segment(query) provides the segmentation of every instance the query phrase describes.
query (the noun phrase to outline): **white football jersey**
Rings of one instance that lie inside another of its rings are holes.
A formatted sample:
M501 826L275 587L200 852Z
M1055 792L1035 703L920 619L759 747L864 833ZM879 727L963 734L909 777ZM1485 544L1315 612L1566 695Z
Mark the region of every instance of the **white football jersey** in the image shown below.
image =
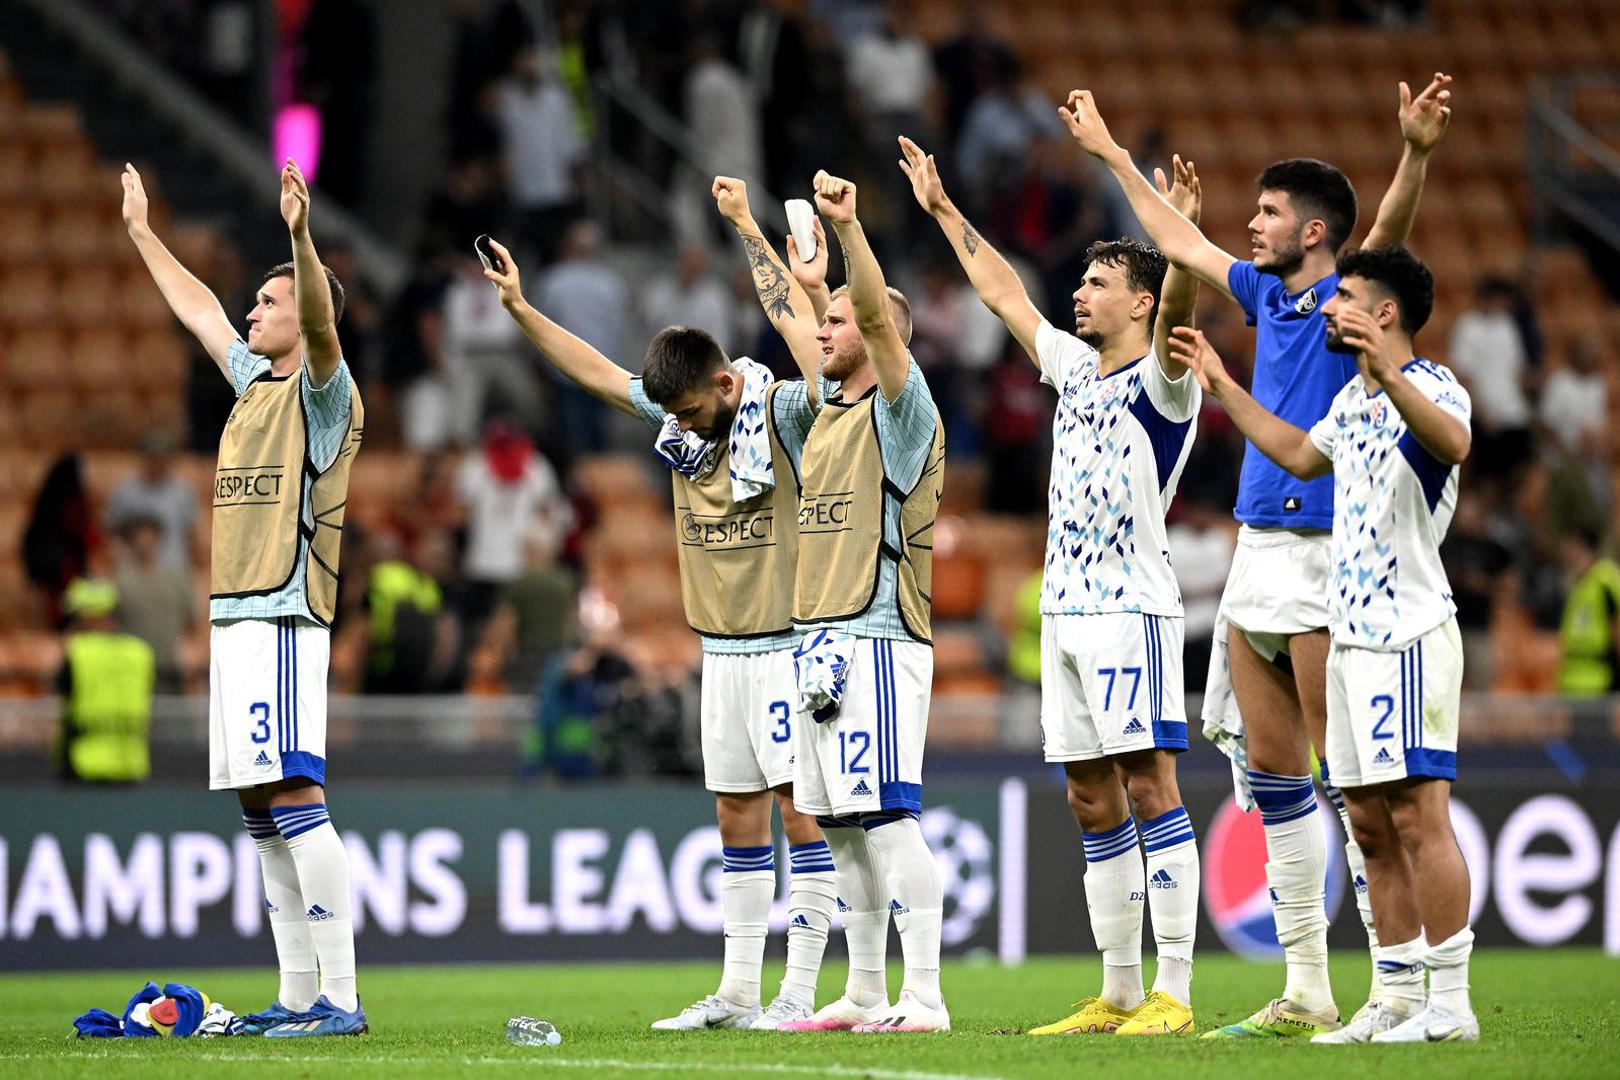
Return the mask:
M1334 479L1333 557L1328 598L1331 636L1336 643L1380 650L1399 650L1451 617L1456 610L1439 552L1455 508L1459 469L1442 463L1420 444L1382 389L1370 395L1359 373L1338 392L1327 415L1308 433L1314 445L1332 462ZM1446 368L1419 357L1403 367L1406 377L1427 397L1468 428L1471 414L1470 396Z
M1049 521L1041 609L1044 614L1088 614L1128 612L1180 617L1183 603L1170 560L1164 520L1194 438L1202 394L1191 372L1172 382L1151 354L1103 377L1099 372L1099 353L1075 337L1043 321L1035 338L1043 381L1058 390L1049 496Z

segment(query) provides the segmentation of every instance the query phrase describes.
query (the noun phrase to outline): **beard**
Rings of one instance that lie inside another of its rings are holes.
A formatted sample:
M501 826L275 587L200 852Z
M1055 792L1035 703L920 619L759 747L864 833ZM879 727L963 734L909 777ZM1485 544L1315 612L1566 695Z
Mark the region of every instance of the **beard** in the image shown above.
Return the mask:
M1357 355L1358 349L1345 343L1341 335L1330 327L1326 336L1326 349L1330 352L1343 355Z
M1270 260L1263 264L1256 259L1255 264L1256 270L1262 273L1280 277L1286 277L1298 270L1303 264L1305 252L1297 236L1288 248L1273 252Z
M700 438L707 442L714 442L724 438L729 438L735 418L735 411L721 407L716 411L712 425L702 429L694 429Z
M1104 334L1094 329L1081 330L1077 328L1075 336L1082 342L1093 349L1100 349L1106 339Z
M823 363L822 374L829 380L835 382L843 382L856 372L864 360L864 356L835 350Z

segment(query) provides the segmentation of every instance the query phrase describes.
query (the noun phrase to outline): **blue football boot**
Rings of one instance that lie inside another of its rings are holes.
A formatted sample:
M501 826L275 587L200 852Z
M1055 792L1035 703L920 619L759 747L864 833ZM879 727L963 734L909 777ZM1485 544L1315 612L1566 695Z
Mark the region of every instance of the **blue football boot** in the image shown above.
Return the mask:
M354 1011L346 1011L334 1005L325 995L321 995L310 1009L264 1032L266 1037L345 1036L367 1034L368 1026L363 1008L358 1005Z
M286 1008L278 1000L262 1011L239 1017L239 1029L233 1034L250 1035L263 1035L271 1028L299 1018L300 1014Z

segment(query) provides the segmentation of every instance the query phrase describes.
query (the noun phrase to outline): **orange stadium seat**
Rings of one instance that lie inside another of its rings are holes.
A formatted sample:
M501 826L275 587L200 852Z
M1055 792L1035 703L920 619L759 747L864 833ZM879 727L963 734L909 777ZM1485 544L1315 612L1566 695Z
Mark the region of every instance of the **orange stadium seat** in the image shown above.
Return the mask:
M45 388L65 382L68 343L65 335L57 329L35 327L13 334L5 347L3 370L6 382L15 387L24 388Z
M131 350L125 337L119 361L122 376L136 386L155 388L184 386L191 354L176 333L166 327L142 333Z
M14 267L0 276L0 312L4 312L5 321L12 326L35 326L53 321L57 314L58 291L54 275L40 265L27 267Z
M0 264L37 263L42 250L44 230L44 216L37 204L30 202L11 202L0 206ZM4 172L4 166L0 166L0 175ZM0 152L0 158L7 156Z
M76 391L56 389L42 389L29 394L23 407L21 428L23 436L32 445L56 450L72 439L84 435L82 400Z
M169 329L173 324L173 317L169 307L144 267L130 269L124 276L118 298L118 314L124 325L138 329Z
M110 327L104 314L101 327L82 330L72 338L66 362L66 379L91 394L131 385L128 337Z

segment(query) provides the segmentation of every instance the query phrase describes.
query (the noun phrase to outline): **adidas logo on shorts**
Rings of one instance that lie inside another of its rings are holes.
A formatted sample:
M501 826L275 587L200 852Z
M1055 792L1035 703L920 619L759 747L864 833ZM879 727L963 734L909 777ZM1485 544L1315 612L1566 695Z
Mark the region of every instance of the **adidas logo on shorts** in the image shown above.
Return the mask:
M1380 749L1377 754L1373 759L1373 764L1389 764L1393 763L1393 758L1389 753L1387 747Z
M272 763L268 756L266 751L261 750L259 754L253 763L254 767L269 767Z
M850 792L851 797L864 796L869 796L873 792L863 777L854 786Z
M836 897L836 905L839 912L849 912L853 910L841 897Z
M1139 718L1133 717L1123 730L1123 735L1138 735L1145 734L1145 729Z
M891 899L890 912L891 916L897 916L909 913L910 909L906 906L896 899Z

